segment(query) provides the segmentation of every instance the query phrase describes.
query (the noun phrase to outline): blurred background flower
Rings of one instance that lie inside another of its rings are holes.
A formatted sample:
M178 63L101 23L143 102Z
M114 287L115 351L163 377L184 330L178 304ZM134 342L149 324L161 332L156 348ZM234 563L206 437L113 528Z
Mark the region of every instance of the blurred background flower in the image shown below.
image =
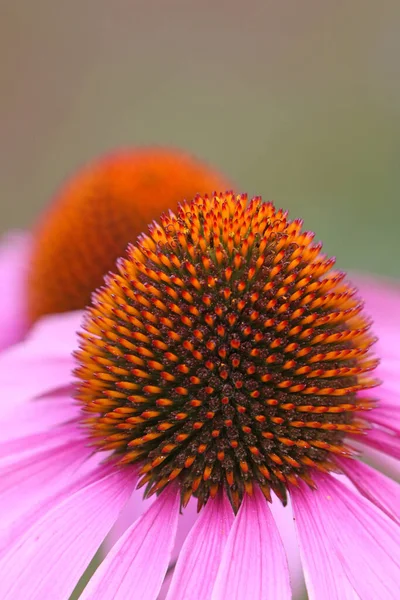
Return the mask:
M24 232L9 234L0 240L0 278L2 294L0 294L0 350L20 341L33 323L44 315L82 309L90 303L92 292L103 284L104 276L115 268L116 261L154 219L158 218L163 211L176 210L179 202L186 198L193 198L200 190L208 194L230 188L228 180L209 166L181 151L169 148L142 147L117 151L101 157L83 168L62 187L36 221L35 225Z
M290 210L291 217L301 216L323 242L326 251L337 256L341 267L400 277L400 267L397 260L400 180L398 160L400 140L399 3L395 0L380 3L356 0L322 3L316 0L299 3L252 1L245 3L187 2L172 0L166 4L145 1L101 0L29 3L3 0L0 27L0 49L2 60L0 163L1 177L0 230L30 225L64 180L90 159L116 147L157 143L185 148L232 178L238 189L259 194Z

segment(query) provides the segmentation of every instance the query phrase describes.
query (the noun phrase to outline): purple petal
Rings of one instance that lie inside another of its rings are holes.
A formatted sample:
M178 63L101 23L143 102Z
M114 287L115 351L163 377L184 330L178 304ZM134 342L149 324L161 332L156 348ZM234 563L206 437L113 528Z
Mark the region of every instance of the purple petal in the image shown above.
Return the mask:
M270 598L282 600L291 598L291 593L287 563L285 554L278 530L265 499L259 490L255 488L253 497L245 496L229 534L218 573L211 600L264 600Z
M129 497L137 478L132 479L132 470L120 470L110 467L106 475L69 496L39 517L11 547L0 562L1 584L2 597L12 600L42 600L47 597L56 600L67 600L81 576ZM99 469L99 473L104 473L104 469Z
M395 600L398 596L398 586L400 579L400 528L382 512L366 499L355 493L333 477L325 474L317 474L313 477L319 488L315 491L309 490L304 484L291 490L291 494L308 591L311 600L339 600L351 598Z
M94 575L82 595L80 600L125 600L131 597L137 600L156 600L168 567L175 538L179 511L179 496L177 487L163 492L152 505L122 536L109 553Z
M213 500L209 500L186 539L179 556L167 597L167 600L210 600L222 555L234 517L232 509L226 498L221 495Z

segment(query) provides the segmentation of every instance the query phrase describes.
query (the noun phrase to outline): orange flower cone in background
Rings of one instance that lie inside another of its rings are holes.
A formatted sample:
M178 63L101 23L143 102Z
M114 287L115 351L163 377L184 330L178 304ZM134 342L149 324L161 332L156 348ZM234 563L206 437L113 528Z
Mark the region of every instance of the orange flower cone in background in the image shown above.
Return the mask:
M211 167L181 151L164 148L135 148L107 155L86 166L61 189L30 233L20 233L7 236L0 241L0 350L18 342L34 322L43 315L81 309L89 303L92 291L102 284L104 275L115 267L115 261L146 227L164 211L176 209L178 202L186 199L190 200L197 194L209 194L231 187L227 180Z
M211 168L182 152L166 149L149 148L129 150L104 157L84 169L63 188L48 211L42 216L34 232L27 294L29 322L34 322L42 315L80 309L89 303L92 291L102 283L103 276L114 267L115 261L146 227L153 220L169 209L175 210L179 201L186 199L191 200L197 193L208 194L231 187L225 178Z
M48 208L39 218L32 232L19 232L0 239L0 351L21 340L31 325L43 315L81 309L89 303L92 291L102 284L104 275L115 267L115 261L146 227L154 219L158 219L162 212L177 208L177 203L185 199L191 200L196 194L209 194L231 187L227 179L212 168L182 151L165 148L133 148L104 156L85 167L63 186Z

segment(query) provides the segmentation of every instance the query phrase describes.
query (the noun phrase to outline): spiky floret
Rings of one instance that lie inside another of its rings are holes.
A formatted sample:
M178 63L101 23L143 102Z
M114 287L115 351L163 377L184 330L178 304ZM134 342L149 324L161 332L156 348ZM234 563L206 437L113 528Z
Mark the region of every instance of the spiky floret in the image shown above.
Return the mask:
M313 244L313 233L301 231L301 220L289 221L286 213L256 197L247 205L247 196L219 195L181 203L177 214L164 214L138 242L118 264L118 273L107 276L105 286L95 294L92 307L88 311L77 357L78 396L89 433L99 449L112 450L121 464L139 463L142 485L147 484L148 495L163 489L170 481L179 480L183 506L193 494L201 506L223 486L237 510L245 492L251 494L254 485L258 485L268 500L272 488L285 503L287 488L302 479L313 486L313 470L335 470L335 456L353 454L345 439L363 432L364 424L358 413L373 407L373 399L359 398L356 393L378 383L367 374L378 364L369 351L374 341L355 289L346 283L344 273L332 271L334 260L321 254L321 244Z
M29 320L33 322L43 315L84 308L90 301L91 292L102 285L104 275L113 268L118 257L123 254L129 242L134 242L150 221L159 216L162 211L175 208L180 200L185 197L191 198L197 193L207 193L226 188L226 180L210 167L180 151L164 148L145 148L122 151L103 157L86 167L71 179L61 190L34 229L27 286L27 309Z

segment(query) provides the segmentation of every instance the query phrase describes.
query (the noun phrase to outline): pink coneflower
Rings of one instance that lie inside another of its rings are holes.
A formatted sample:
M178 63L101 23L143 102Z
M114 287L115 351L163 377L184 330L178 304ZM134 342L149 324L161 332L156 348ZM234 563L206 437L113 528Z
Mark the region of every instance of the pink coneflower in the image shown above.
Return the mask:
M164 214L118 263L118 273L109 275L82 319L79 313L50 317L38 323L25 342L4 353L0 359L0 380L4 396L14 399L2 424L0 581L3 597L12 600L67 599L133 493L136 520L121 534L82 594L84 600L158 599L164 581L169 581L168 600L246 600L283 599L293 597L285 551L269 502L286 504L288 526L293 518L310 599L360 598L369 600L397 598L400 575L399 485L360 460L367 447L399 459L399 340L388 309L399 305L399 289L374 288L366 304L377 317L375 332L382 337L377 348L383 364L379 367L371 351L375 338L358 293L321 250L299 220L289 221L286 213L256 197L247 205L247 197L227 194L181 204L177 214ZM184 543L173 545L185 518L193 521ZM197 517L187 511L195 502L199 510ZM385 380L380 389L375 374Z
M114 153L100 158L77 173L58 193L31 232L11 235L0 241L0 350L22 339L32 323L44 315L82 309L90 302L91 293L102 284L104 275L115 265L115 261L146 227L148 223L170 208L175 210L180 199L193 197L198 193L211 193L229 187L227 180L214 169L181 151L165 148L138 148Z

